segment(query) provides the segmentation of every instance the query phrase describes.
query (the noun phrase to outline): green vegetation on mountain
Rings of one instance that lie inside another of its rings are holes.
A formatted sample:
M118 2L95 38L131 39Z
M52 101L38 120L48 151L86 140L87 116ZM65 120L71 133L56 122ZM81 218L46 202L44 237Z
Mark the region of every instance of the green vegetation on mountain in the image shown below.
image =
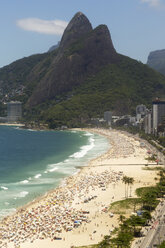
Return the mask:
M29 74L34 66L47 56L47 54L45 53L43 54L38 54L23 58L16 61L7 66L0 68L0 83L1 89L3 89L6 93L11 91L11 88L14 89L20 86L20 85L24 85L25 86L28 82L26 81Z
M54 100L37 106L33 108L33 113L38 114L39 121L45 120L52 127L56 127L60 125L79 126L89 122L91 118L103 117L104 111L110 110L117 114L127 114L135 112L135 107L140 103L142 103L149 107L151 106L152 98L162 95L165 90L165 80L163 76L144 65L143 64L129 58L121 55L120 60L117 64L110 64L101 69L97 74L90 77L82 84L78 87L72 88L74 89L66 94L57 96ZM32 117L29 111L29 119Z

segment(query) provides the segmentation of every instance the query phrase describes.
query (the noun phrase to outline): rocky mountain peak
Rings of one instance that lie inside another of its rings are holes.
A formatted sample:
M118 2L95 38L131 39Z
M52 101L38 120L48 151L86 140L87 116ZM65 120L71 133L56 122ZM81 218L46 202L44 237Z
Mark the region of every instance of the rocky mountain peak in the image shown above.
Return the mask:
M58 49L56 54L53 58L46 69L44 65L45 71L44 76L39 78L39 82L33 93L29 99L28 104L30 106L34 106L43 102L48 99L54 99L57 95L64 94L70 91L74 88L84 83L90 75L95 75L99 71L105 66L114 63L118 62L119 57L114 48L111 38L110 33L106 25L100 25L94 29L92 29L92 25L84 14L79 11L72 19L66 28L63 35ZM35 81L33 75L28 81Z
M95 28L94 32L98 40L99 38L101 43L102 41L102 46L105 48L103 49L107 48L110 53L113 54L111 53L116 53L116 51L113 45L113 43L111 37L110 32L107 26L102 24Z
M161 49L163 50L158 50L150 52L149 57L148 55L147 65L159 72L163 74L164 76L165 74L165 49Z
M84 36L91 31L92 31L92 26L88 19L82 12L77 12L79 13L76 13L69 23L65 30L60 43L60 50L63 50L69 46L80 38Z

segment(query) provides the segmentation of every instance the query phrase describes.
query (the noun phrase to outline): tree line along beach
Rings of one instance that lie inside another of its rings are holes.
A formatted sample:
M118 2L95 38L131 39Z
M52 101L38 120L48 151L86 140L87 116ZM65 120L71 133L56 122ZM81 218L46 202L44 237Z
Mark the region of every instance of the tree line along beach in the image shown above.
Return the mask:
M20 208L15 214L3 219L0 226L0 237L1 247L30 248L37 247L41 248L48 247L70 248L72 246L78 246L94 244L98 243L103 239L104 235L108 235L114 228L118 226L118 215L113 213L111 217L108 211L110 204L116 201L124 199L125 195L124 185L122 181L123 175L135 178L132 187L132 196L135 196L135 189L144 186L150 186L155 184L154 180L156 173L155 171L143 170L146 160L148 149L155 151L155 149L147 144L142 147L141 142L138 138L120 131L99 129L84 129L81 131L87 131L91 133L96 133L107 137L110 144L109 150L96 158L92 159L87 166L81 168L78 174L73 175L65 179L65 183L52 191L40 199L30 203L25 207Z

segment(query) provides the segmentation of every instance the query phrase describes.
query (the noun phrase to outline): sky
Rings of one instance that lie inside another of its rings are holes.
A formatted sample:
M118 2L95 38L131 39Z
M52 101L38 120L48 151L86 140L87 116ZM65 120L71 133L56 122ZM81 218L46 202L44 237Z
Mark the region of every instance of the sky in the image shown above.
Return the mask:
M0 68L17 60L34 54L47 52L50 47L56 44L60 41L63 32L68 23L75 14L80 11L86 15L94 28L101 24L106 24L109 28L114 46L117 52L142 62L145 63L150 52L156 50L165 49L165 31L164 27L165 23L165 0L0 0Z

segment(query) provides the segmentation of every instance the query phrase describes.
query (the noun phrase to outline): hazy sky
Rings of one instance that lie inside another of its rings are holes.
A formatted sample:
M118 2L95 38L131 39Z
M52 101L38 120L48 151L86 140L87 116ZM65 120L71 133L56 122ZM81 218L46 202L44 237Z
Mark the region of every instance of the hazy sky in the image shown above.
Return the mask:
M165 0L0 0L0 29L1 33L0 46L0 67L11 63L16 60L33 54L46 52L51 46L56 44L61 38L63 31L67 24L77 11L81 11L88 17L93 27L95 27L100 24L106 24L110 31L114 46L119 53L123 54L146 63L149 52L154 50L165 49Z

